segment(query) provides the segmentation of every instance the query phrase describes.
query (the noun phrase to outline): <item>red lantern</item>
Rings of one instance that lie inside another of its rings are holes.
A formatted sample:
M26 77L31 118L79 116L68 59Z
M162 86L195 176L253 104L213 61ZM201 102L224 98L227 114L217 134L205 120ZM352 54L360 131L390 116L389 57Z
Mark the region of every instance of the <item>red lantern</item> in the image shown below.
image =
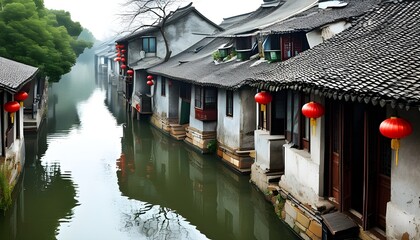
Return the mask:
M10 101L12 102L7 102L4 106L5 111L9 112L10 114L12 124L14 121L14 113L18 111L20 107L20 104L16 101Z
M271 102L272 101L272 97L270 93L268 92L262 91L258 93L257 93L254 98L257 103L265 105Z
M117 57L121 57L121 54L119 53L117 53Z
M123 57L121 57L121 62L126 62L126 59Z
M28 93L27 93L24 91L20 91L14 95L14 99L20 102L20 106L23 106L23 101L27 99L28 97Z
M153 80L153 76L152 75L148 75L147 78L147 80Z
M122 64L121 67L121 69L126 69L128 67L124 64Z
M310 124L313 130L313 134L315 134L316 124L316 118L318 118L324 115L325 111L324 107L320 104L316 102L308 102L310 103L306 103L302 108L302 113L305 117L310 118Z
M121 58L119 57L118 57L114 58L114 60L115 62L120 61L121 61Z
M395 154L396 166L398 166L398 153L400 145L400 143L399 139L403 138L411 134L413 130L411 124L407 121L401 118L395 117L390 117L382 122L379 127L380 133L384 136L392 139L391 142L391 149L395 150Z
M121 53L126 53L126 51L127 50L123 49L122 48Z
M128 75L133 75L134 73L135 72L131 69L127 70L127 72Z
M148 80L147 83L147 85L151 86L155 84L154 83L153 80Z
M268 92L262 91L258 93L254 96L256 102L260 104L261 104L261 111L265 112L266 110L266 104L270 103L272 101L272 97L270 93Z

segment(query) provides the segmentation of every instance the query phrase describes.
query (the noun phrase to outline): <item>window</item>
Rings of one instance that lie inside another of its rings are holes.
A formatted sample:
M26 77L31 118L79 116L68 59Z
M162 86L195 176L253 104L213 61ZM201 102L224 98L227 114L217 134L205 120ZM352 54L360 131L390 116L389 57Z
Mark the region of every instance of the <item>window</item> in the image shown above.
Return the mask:
M205 109L216 109L217 99L217 92L216 88L208 88L210 87L204 88L196 85L195 90L195 106L196 108Z
M216 88L195 86L195 118L202 121L213 121L217 120L217 90Z
M233 91L229 90L227 90L226 93L226 116L228 116L232 117L233 115Z
M198 108L202 109L203 108L202 101L202 87L198 86L195 86L195 107Z
M204 101L204 109L216 109L217 99L217 90L214 88L205 88Z
M143 38L142 39L142 50L147 53L156 53L156 38L154 37L145 37Z
M310 126L309 127L310 120L304 117L301 113L301 108L304 103L309 101L309 96L305 96L298 92L289 91L287 94L286 111L287 120L286 125L286 139L290 142L294 144L297 148L309 150Z
M301 52L309 48L309 47L306 41L306 37L300 34L288 34L290 35L285 35L281 37L282 53L282 60L286 60L297 55Z
M161 77L161 96L166 96L166 79L165 77Z
M236 49L239 50L248 50L252 49L252 37L237 37L236 40Z

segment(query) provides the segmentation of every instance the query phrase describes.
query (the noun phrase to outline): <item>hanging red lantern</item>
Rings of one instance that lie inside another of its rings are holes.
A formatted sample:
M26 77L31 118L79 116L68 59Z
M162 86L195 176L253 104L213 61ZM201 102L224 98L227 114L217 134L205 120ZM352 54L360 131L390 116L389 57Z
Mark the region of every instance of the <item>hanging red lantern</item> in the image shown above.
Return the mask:
M126 69L128 67L124 64L122 64L121 67L121 69Z
M153 80L153 76L152 75L148 75L147 78L147 80Z
M24 91L20 91L18 92L14 95L14 99L20 102L20 106L23 106L23 101L27 99L28 97L28 93L27 93Z
M270 103L272 100L272 96L269 92L263 91L259 92L254 96L256 102L260 104L261 104L261 111L265 112L266 108L266 104Z
M126 53L126 51L127 50L123 49L122 48L121 53Z
M128 75L133 75L134 73L135 72L131 69L127 70L127 72Z
M155 84L154 83L153 80L148 80L147 83L147 85L151 86Z
M310 118L310 124L313 130L313 134L315 134L316 124L316 118L318 118L324 115L325 111L324 107L320 104L312 101L313 102L306 103L302 108L302 113L305 117Z
M391 149L395 150L395 156L396 166L398 166L398 153L400 146L400 139L405 137L411 134L413 130L411 124L407 121L401 118L395 117L390 117L382 122L379 127L380 133L384 136L392 139L391 142Z
M121 58L119 57L118 57L114 58L114 60L115 62L120 61L121 61Z
M119 53L117 53L117 57L121 57L121 54Z
M270 93L265 91L260 91L262 92L257 93L254 98L257 103L265 105L271 102L272 101L272 97Z
M14 113L18 111L20 107L20 104L16 101L11 101L4 104L4 109L5 111L10 113L11 121L12 124L14 121Z
M126 59L123 57L122 56L120 61L122 62L126 62Z

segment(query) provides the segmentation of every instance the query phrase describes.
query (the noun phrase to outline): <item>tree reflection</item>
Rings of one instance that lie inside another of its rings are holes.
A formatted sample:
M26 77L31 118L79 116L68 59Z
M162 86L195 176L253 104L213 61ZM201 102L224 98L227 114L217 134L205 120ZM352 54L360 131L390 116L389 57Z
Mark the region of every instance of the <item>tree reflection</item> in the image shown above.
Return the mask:
M149 239L193 239L190 234L190 230L186 227L186 223L183 218L179 214L174 211L164 207L148 204L144 204L135 210L130 214L126 214L126 219L125 228L130 229L134 229L143 236Z

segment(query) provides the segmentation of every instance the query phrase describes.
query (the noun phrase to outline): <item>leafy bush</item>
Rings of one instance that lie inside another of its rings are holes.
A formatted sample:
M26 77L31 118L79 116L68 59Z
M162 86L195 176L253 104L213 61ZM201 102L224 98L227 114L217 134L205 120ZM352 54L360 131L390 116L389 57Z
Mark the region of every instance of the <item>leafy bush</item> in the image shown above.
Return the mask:
M0 209L5 210L6 210L11 206L12 202L11 192L11 188L8 182L9 177L7 176L9 175L7 169L4 165L1 165L0 168Z

